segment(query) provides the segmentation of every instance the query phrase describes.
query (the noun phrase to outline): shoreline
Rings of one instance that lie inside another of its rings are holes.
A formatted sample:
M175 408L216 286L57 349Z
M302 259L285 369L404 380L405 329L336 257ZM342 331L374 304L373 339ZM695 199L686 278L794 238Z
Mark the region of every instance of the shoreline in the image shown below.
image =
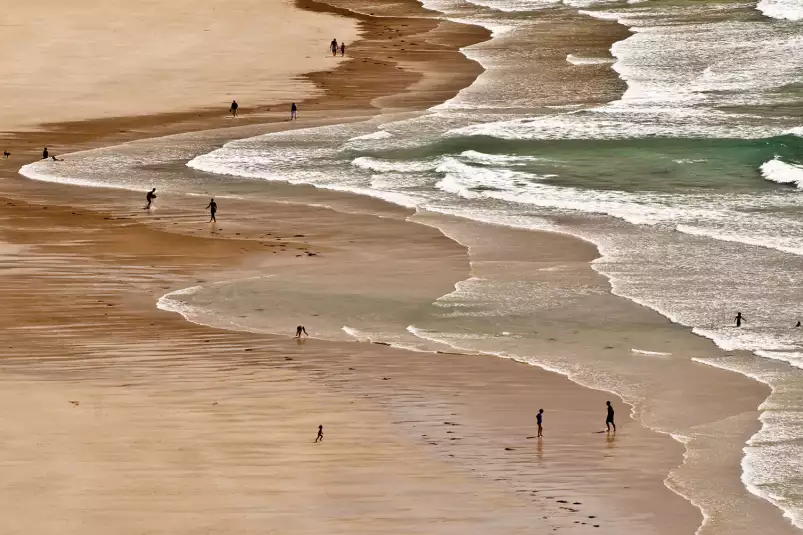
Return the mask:
M577 384L582 384L570 378L569 379L569 380ZM369 345L367 351L371 351L371 345ZM670 488L670 490L672 490L672 492L677 492L673 489L672 489L667 485L667 488ZM322 73L318 73L322 78L325 77ZM112 145L117 144L117 142L111 142ZM447 236L448 235L443 235L449 239L452 239ZM682 498L684 496L678 493ZM270 111L274 111L272 107ZM391 102L393 102L393 99L390 99ZM210 115L214 112L209 112L210 114ZM361 351L366 351L366 349L364 349ZM401 101L404 101L404 99L401 99ZM573 237L579 239L581 238ZM316 2L311 2L314 3L318 3ZM415 102L415 99L412 100ZM641 423L638 425L642 425ZM664 484L666 485L665 481ZM464 356L466 355L461 355Z

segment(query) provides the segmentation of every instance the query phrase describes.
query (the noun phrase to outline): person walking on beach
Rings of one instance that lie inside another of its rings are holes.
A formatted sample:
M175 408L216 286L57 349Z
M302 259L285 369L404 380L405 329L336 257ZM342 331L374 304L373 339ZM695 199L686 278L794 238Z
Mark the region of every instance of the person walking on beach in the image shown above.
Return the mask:
M295 338L301 338L302 332L305 336L309 336L305 329L306 328L302 325L298 325L297 328Z
M146 199L147 203L145 209L150 209L151 206L153 202L156 197L155 190L156 192L156 188L154 188L150 191L146 193Z
M614 410L612 406L610 401L606 401L607 408L607 412L606 421L607 431L610 432L612 426L615 434L616 430L616 426L614 422Z
M343 57L345 54L346 47L344 43L341 43L340 48L341 57Z
M216 222L216 217L217 205L214 199L215 198L211 198L210 202L206 208L210 210L210 222Z
M235 119L237 117L237 113L239 106L235 99L233 100L230 107L230 112Z
M296 120L297 118L297 113L298 109L296 103L292 103L291 106L291 115L290 120Z
M741 313L742 312L737 312L737 314L735 318L736 326L737 327L741 327L742 321L746 321L743 317Z
M330 49L332 53L333 57L337 55L338 47L338 43L335 37L333 39L330 44Z
M49 155L48 148L46 147L44 147L42 154L42 159L48 159Z
M314 443L322 442L323 440L323 430L322 432L323 427L324 426L320 425L318 427L318 432L315 440Z
M539 409L539 411L537 415L537 437L540 438L544 435L542 433L543 431L542 427L543 419L543 415L544 411L543 409Z

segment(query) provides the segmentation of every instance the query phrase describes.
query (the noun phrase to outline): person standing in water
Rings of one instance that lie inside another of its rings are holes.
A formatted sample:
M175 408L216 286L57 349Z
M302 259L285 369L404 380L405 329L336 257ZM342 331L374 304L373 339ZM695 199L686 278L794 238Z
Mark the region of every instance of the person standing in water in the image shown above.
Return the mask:
M614 410L612 406L610 401L607 401L606 404L607 408L607 412L606 421L607 431L610 432L612 426L615 434L616 430L616 426L614 422Z
M737 327L741 327L742 322L745 321L746 321L743 317L741 313L742 312L737 312L737 314L735 318L736 326Z
M210 210L210 222L216 222L216 217L217 205L214 199L215 198L211 198L210 202L206 208Z
M330 44L330 49L332 53L333 57L337 55L338 48L338 44L336 38L333 38L333 39Z
M318 432L315 440L314 443L322 442L323 440L323 436L322 425L319 425L318 430Z
M305 336L309 336L305 329L306 328L302 325L298 325L297 328L295 338L301 338L302 332Z
M543 409L539 409L539 411L537 415L537 427L538 429L537 433L537 437L540 438L543 436L542 431L543 431L542 427L544 410Z
M49 155L48 148L46 147L44 147L42 154L42 159L48 159Z
M343 57L345 54L346 47L344 43L341 43L340 48L341 57Z
M155 190L156 192L156 188L154 188L146 194L146 199L147 203L145 209L150 209L153 202L156 197Z
M230 112L235 119L237 117L237 113L239 106L235 99L233 100L230 107Z
M296 120L297 118L297 113L298 109L296 103L292 103L291 108L291 115L290 120Z

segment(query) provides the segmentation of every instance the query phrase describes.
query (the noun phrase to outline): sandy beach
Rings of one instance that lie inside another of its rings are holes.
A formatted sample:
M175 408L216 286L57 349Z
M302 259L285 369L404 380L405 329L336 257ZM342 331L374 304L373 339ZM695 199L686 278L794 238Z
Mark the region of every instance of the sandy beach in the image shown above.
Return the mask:
M757 407L769 394L765 385L691 361L687 356L722 356L712 343L627 300L612 295L607 281L589 266L600 255L593 245L567 236L460 222L443 215L419 213L372 198L277 183L267 204L233 198L224 202L219 225L210 229L200 199L168 193L160 196L156 213L140 210L144 193L24 180L16 172L48 146L55 155L166 136L184 153L159 171L185 173L186 154L201 154L228 141L283 129L340 124L385 114L412 114L453 97L483 71L459 49L491 37L483 28L441 20L415 2L195 2L146 2L135 9L123 2L65 7L38 0L16 11L0 40L14 50L0 100L4 148L13 156L0 161L2 295L6 305L0 315L2 429L0 507L5 534L286 533L694 533L705 519L678 481L717 484L724 499L751 505L735 533L795 532L773 507L743 489L738 469L744 442L758 428ZM685 358L665 371L688 389L654 392L637 413L613 393L589 388L537 366L480 353L408 351L379 344L318 339L315 330L340 330L334 304L348 296L410 311L433 302L470 276L503 277L512 271L531 273L533 282L571 291L592 288L538 325L544 354L589 355L606 350L632 359L631 347L660 347ZM291 289L312 287L314 291L250 297L263 322L287 324L287 335L260 334L208 317L190 319L156 306L169 291L269 273ZM731 442L690 446L666 434L685 413L689 429L715 429ZM593 26L582 35L588 49L605 48L620 37ZM616 406L617 434L604 433L606 399ZM599 69L591 78L613 92L621 87L616 77ZM566 62L559 38L545 47L545 61ZM346 58L331 58L326 47L333 36L348 44ZM545 438L535 439L535 413L545 408ZM243 113L235 122L225 114L232 97L241 102ZM497 259L487 243L507 243L510 256ZM298 341L291 337L297 323L306 325L313 337ZM607 319L599 329L582 318L588 309ZM286 121L292 101L299 102L300 121ZM313 444L318 424L324 426L324 442ZM144 35L150 36L145 47L128 47ZM559 74L540 90L551 94ZM566 99L587 101L584 90Z

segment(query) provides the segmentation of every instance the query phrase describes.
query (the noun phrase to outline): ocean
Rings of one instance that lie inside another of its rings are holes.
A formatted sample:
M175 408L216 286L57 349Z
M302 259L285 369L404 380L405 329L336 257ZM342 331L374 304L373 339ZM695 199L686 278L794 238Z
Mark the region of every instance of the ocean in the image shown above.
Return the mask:
M417 210L419 221L438 226L437 214L524 230L545 230L576 236L597 246L601 255L592 268L607 278L614 293L662 314L733 354L720 358L684 354L685 360L738 372L770 386L773 392L761 408L762 429L745 444L741 480L749 491L775 505L794 525L803 529L803 395L803 329L793 327L803 316L803 283L800 279L803 251L803 0L719 1L666 0L622 1L566 0L426 0L425 5L454 20L483 25L494 32L493 39L463 51L487 69L474 84L449 101L418 115L286 131L242 139L201 155L192 144L168 150L165 143L139 144L130 149L88 151L70 159L68 167L41 161L21 170L30 178L139 190L154 181L128 171L136 167L187 160L195 176L159 180L161 190L200 195L213 188L239 198L261 195L260 183L282 182L370 196ZM520 270L520 262L504 266L486 260L500 253L453 224L443 232L470 247L473 274L425 310L404 308L377 318L375 301L325 304L336 318L315 331L319 337L387 342L412 349L478 351L529 362L564 374L582 384L613 391L638 408L650 389L663 387L656 375L667 373L667 347L657 340L632 348L633 359L612 361L539 351L539 337L532 330L533 318L560 317L564 307L593 301L594 287L543 285ZM163 297L159 305L193 317L193 307L227 320L228 327L281 332L268 315L242 318L237 304L253 295L281 295L281 305L291 311L296 299L267 276L200 286ZM707 521L699 533L729 532L711 519L738 513L739 503L722 504L701 492L689 498L704 511ZM665 420L655 428L686 442L695 440L688 428L682 434ZM695 490L679 479L667 484L685 495ZM599 35L621 32L622 38L609 47ZM745 327L734 328L735 312L744 313ZM578 32L575 40L565 38L568 30Z

